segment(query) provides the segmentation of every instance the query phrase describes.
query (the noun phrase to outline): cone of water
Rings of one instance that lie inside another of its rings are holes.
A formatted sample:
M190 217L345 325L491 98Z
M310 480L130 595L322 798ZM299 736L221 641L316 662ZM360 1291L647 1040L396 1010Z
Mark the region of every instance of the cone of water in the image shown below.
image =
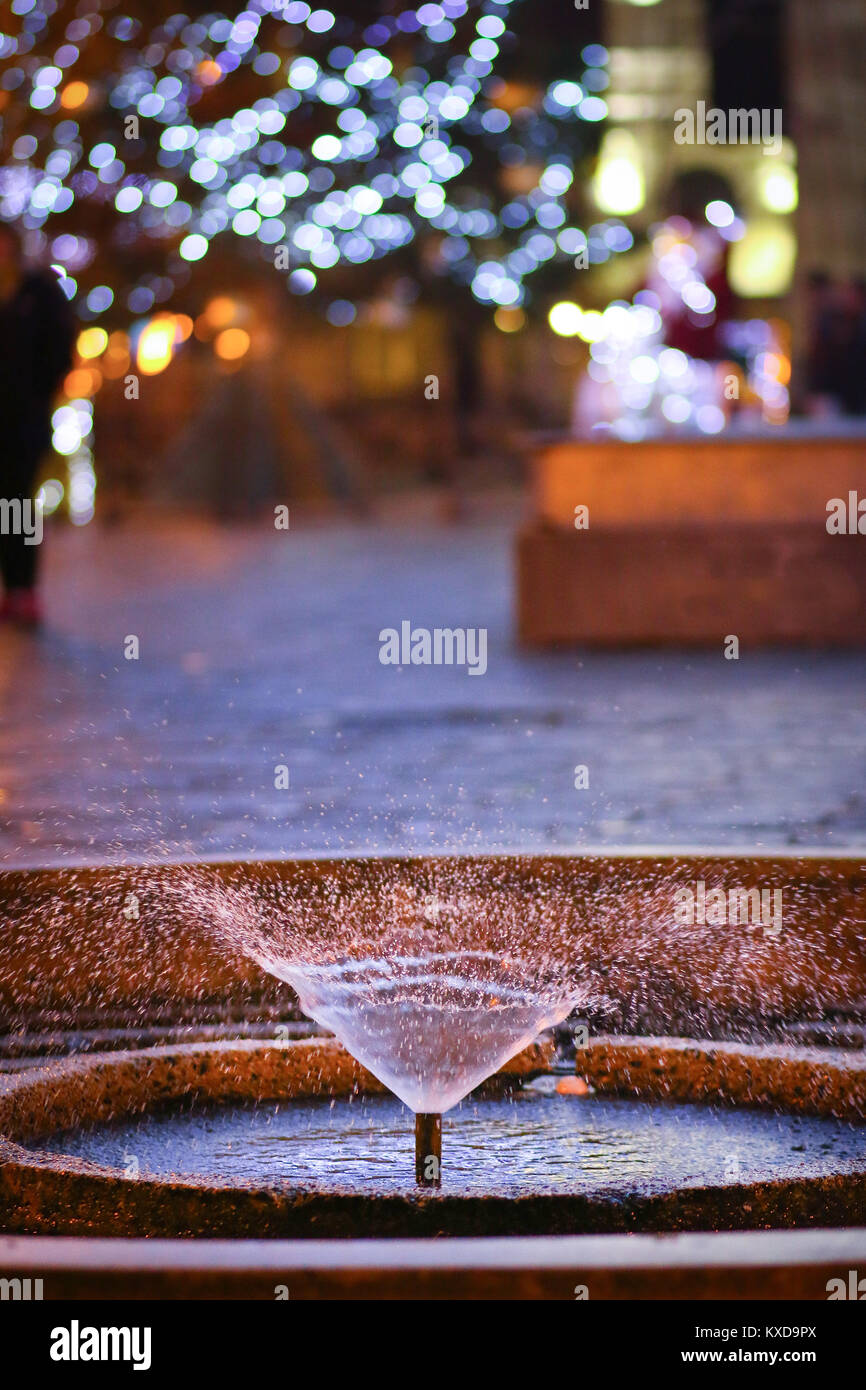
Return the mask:
M357 1060L421 1118L418 1133L434 1134L433 1122L536 1039L540 1032L565 1018L581 997L567 943L569 903L477 882L477 873L454 868L414 885L392 880L386 872L348 893L340 883L307 896L278 892L273 902L223 899L215 906L215 917L225 937L296 991L304 1013L332 1031Z

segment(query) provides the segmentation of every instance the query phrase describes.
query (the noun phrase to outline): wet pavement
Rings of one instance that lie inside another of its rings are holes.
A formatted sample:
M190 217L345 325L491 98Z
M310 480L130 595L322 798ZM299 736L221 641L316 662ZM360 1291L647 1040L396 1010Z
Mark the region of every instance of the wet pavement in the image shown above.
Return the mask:
M0 862L9 865L145 860L166 855L289 855L295 853L647 846L862 848L866 842L866 652L749 652L731 662L718 652L639 651L528 653L514 643L511 580L517 504L502 499L474 504L469 521L446 527L422 500L373 521L294 521L287 533L264 522L226 529L205 521L147 517L114 527L54 528L45 541L47 628L39 637L0 632ZM487 628L487 674L471 677L465 667L381 665L379 631L405 621L417 627ZM589 787L575 789L575 766L587 766ZM138 637L139 659L127 659L128 637Z

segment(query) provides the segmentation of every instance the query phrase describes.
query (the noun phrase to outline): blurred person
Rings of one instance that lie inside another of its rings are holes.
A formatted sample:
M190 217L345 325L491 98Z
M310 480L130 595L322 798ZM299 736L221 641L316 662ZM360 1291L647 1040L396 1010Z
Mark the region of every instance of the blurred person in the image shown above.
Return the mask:
M853 413L861 416L866 415L866 279L857 277L852 282L851 288L855 308L856 324L852 356L852 381L851 402Z
M810 332L807 411L814 416L860 415L866 411L866 392L864 388L864 353L866 349L866 321L863 288L858 282L837 283L820 273L810 277L812 308Z
M75 329L71 309L53 273L25 267L17 234L10 225L0 222L0 499L8 503L18 502L24 516L35 507L35 484L39 460L51 444L51 401L71 363ZM34 627L42 619L37 587L39 544L33 543L33 534L10 526L10 507L4 508L4 524L0 529L0 570L4 589L0 619Z
M804 354L804 412L809 415L820 415L823 411L821 388L826 377L826 355L827 323L832 284L830 276L823 269L813 269L805 276L805 318L806 346Z

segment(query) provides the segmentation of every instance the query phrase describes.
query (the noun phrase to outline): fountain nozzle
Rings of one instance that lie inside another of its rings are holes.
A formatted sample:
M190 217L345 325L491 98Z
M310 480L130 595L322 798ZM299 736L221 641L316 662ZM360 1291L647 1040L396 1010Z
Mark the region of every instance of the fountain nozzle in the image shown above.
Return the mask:
M417 1113L415 1119L415 1171L416 1183L423 1187L441 1187L441 1113Z

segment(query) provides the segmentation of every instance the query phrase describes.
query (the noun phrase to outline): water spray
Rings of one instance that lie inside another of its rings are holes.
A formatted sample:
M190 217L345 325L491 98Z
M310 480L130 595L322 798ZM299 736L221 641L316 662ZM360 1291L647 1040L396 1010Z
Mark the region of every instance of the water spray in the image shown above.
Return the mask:
M415 1119L415 1170L416 1182L420 1187L441 1187L441 1113L417 1113Z
M416 882L400 864L383 863L357 883L329 874L308 883L234 887L209 882L194 895L196 915L210 920L222 940L294 989L303 1014L331 1031L356 1062L374 1076L415 1115L415 1179L418 1189L441 1189L441 1117L586 999L587 987L575 964L576 909L570 877L560 886L521 878L503 882L480 864L446 861L434 868L421 866ZM184 903L189 896L185 874L180 881Z

